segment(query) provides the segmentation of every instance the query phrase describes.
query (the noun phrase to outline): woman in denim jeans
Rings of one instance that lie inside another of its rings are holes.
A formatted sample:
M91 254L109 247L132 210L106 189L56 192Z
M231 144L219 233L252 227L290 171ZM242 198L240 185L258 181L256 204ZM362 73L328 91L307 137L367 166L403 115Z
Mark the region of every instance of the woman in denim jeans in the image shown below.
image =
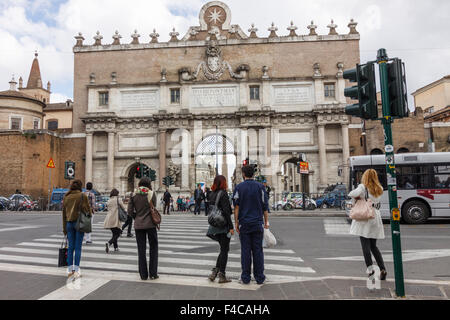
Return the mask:
M70 187L70 191L65 194L63 201L63 211L62 215L63 219L63 227L64 235L66 235L68 240L68 256L67 260L68 266L68 278L81 276L80 269L79 267L81 258L82 244L84 236L84 232L80 232L75 229L81 208L85 212L91 212L87 196L82 193L82 182L79 180L74 180Z

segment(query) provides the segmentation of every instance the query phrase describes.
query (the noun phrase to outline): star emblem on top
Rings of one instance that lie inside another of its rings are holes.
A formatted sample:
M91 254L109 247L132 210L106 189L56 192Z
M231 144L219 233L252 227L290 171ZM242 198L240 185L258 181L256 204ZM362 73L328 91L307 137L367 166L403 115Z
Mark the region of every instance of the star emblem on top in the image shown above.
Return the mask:
M219 10L218 12L215 7L213 11L210 11L209 18L210 18L209 21L214 23L221 22L223 21L220 19L222 16Z

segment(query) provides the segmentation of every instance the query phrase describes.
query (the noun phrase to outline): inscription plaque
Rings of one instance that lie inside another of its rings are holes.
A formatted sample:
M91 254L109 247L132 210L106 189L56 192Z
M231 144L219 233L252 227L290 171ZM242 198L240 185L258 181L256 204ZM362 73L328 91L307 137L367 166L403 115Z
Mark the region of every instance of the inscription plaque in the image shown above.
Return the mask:
M289 105L308 104L312 103L311 94L311 86L300 85L296 86L273 86L273 105Z
M237 96L238 92L236 87L217 87L213 88L203 87L201 88L192 88L191 100L191 107L214 107L237 106L238 104L238 98Z
M133 91L121 91L121 102L122 108L129 109L154 108L158 107L158 100L159 94L157 90L137 90Z

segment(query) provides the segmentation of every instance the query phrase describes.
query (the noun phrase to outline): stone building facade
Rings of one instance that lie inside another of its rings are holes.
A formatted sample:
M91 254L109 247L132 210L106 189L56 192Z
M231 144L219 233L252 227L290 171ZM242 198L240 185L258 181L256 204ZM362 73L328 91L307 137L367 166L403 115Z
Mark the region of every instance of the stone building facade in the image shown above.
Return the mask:
M359 61L359 34L353 19L348 26L350 31L345 34L338 34L334 22L328 25L329 35L318 35L313 21L308 27L308 35L297 34L297 27L292 23L287 27L289 35L278 35L276 26L270 25L267 37L259 37L253 24L246 34L239 25L231 24L231 12L227 5L219 1L206 3L200 10L198 26L192 26L182 38L174 29L168 42L158 42L158 35L154 29L149 40L142 41L136 30L131 36L132 40L125 43L118 32L113 36L113 41L110 45L102 42L103 37L97 32L94 44L85 44L82 34L76 36L77 43L74 47L74 132L86 135L85 159L86 181L91 180L98 190L106 192L116 186L122 194L132 190L136 163L143 163L157 172L156 189L162 190L162 178L168 174L169 159L178 168L177 184L171 188L181 194L191 193L196 184L196 157L209 152L199 146L211 136L221 137L224 142L218 150L223 158L221 171L234 183L240 182L240 166L247 157L258 162L258 166L277 192L283 191L282 167L303 152L310 165L310 173L305 180L311 193L323 190L328 184L344 181L337 175L338 167L344 165L349 156L349 120L343 111L347 102L343 92L347 82L342 77L344 69L353 68ZM225 169L231 156L235 160L232 177Z

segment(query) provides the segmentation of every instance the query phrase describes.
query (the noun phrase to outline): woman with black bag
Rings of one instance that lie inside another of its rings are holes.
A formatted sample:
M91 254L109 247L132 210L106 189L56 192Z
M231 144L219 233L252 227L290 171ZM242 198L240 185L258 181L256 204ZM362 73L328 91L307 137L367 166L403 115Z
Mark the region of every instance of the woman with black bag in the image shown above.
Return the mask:
M114 188L110 193L110 199L107 204L108 209L108 213L105 219L104 224L104 229L110 229L112 233L112 237L105 245L105 249L106 253L109 253L109 247L114 244L114 251L119 251L118 244L118 239L120 236L122 231L121 227L122 223L121 218L125 221L127 217L122 215L120 211L125 212L124 205L119 198L119 191Z
M82 182L78 179L72 181L69 191L65 195L63 201L63 210L62 214L63 222L63 231L65 236L67 236L68 246L67 254L68 278L77 277L81 276L80 265L82 246L84 235L83 229L89 221L84 220L84 218L80 221L81 216L85 217L89 220L91 210L87 196L82 193ZM90 233L90 230L85 231ZM81 228L79 226L83 224Z
M231 217L232 211L227 192L227 185L226 178L222 175L217 175L212 186L209 200L210 208L208 213L209 217L208 221L210 225L208 229L207 236L213 240L218 241L220 246L220 253L217 259L216 267L212 269L212 272L209 277L209 281L214 281L218 274L219 278L219 283L226 283L232 281L226 277L225 273L228 257L229 248L231 237L234 233L234 229Z

